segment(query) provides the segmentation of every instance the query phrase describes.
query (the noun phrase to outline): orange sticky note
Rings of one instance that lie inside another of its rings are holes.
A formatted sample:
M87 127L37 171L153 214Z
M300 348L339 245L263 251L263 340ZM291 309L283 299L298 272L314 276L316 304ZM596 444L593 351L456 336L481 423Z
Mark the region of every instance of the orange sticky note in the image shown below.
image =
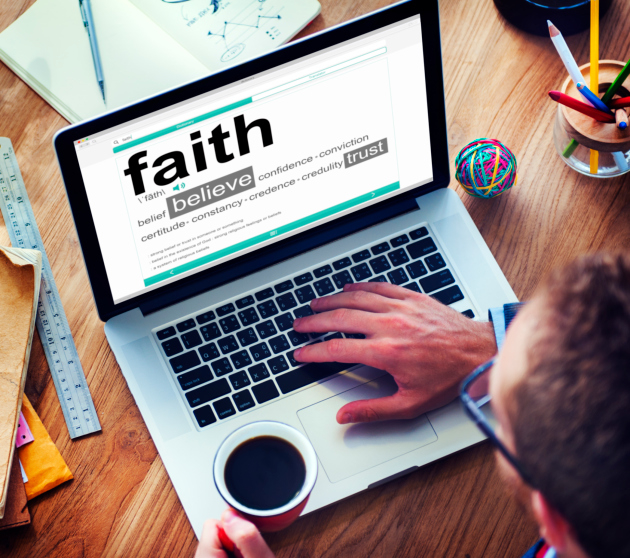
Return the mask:
M50 437L46 429L36 413L26 395L23 398L22 411L35 440L19 448L19 457L29 482L25 484L26 493L29 500L73 478L72 474L56 446Z

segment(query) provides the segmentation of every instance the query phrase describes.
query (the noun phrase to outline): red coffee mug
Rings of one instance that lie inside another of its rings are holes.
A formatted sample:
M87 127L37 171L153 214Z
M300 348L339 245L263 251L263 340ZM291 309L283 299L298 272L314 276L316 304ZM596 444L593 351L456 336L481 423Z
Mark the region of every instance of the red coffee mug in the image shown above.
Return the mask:
M213 472L215 484L219 493L229 506L237 511L260 530L268 532L277 531L285 528L298 518L306 505L317 478L318 462L315 450L306 436L291 426L282 423L270 421L260 421L248 424L231 433L223 442L219 448L215 457ZM291 444L301 455L304 461L306 472L304 483L299 493L286 504L276 509L262 510L248 508L235 499L227 489L224 472L227 461L232 452L240 445L247 441L261 436L270 436L280 438Z

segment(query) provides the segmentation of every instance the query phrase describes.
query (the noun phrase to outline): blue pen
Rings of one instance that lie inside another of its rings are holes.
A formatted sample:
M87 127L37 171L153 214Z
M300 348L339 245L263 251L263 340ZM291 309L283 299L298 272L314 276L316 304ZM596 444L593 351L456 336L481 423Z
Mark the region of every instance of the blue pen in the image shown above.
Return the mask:
M578 82L577 84L577 88L584 97L597 109L601 111L605 112L614 116L613 112L603 103L603 101L589 89L586 87L584 83Z
M93 18L91 10L90 0L79 0L80 8L83 22L88 34L97 81L101 90L104 102L105 101L104 80L100 57Z

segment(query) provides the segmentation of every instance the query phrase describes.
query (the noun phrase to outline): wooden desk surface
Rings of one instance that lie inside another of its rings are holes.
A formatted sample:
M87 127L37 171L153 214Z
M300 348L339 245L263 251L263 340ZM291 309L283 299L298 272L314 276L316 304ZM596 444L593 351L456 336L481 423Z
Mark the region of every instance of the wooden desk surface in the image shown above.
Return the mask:
M67 123L8 69L0 64L0 135L12 138L103 429L102 434L71 442L38 338L34 341L26 391L76 478L30 503L32 526L0 534L0 555L7 557L192 556L196 547L195 537L104 335L103 326L96 313L73 224L51 144L52 135ZM560 161L552 145L552 125L555 107L545 92L559 88L566 74L549 39L528 36L501 20L491 0L442 0L441 10L450 156L452 162L461 146L478 137L497 137L515 151L519 164L519 183L509 194L492 201L472 199L453 183L519 298L527 299L549 269L590 250L623 248L630 246L630 182L628 177L605 181L590 179L573 172ZM520 557L537 536L535 526L503 489L494 468L491 447L483 443L374 490L368 491L302 518L288 530L266 537L278 557L327 556L466 557ZM630 3L617 0L602 22L601 57L627 60L630 55ZM322 14L308 30L309 34L391 3L387 0L322 0ZM32 4L32 0L3 0L0 6L0 31ZM579 63L588 61L588 32L567 39ZM9 243L5 228L0 226L0 245Z

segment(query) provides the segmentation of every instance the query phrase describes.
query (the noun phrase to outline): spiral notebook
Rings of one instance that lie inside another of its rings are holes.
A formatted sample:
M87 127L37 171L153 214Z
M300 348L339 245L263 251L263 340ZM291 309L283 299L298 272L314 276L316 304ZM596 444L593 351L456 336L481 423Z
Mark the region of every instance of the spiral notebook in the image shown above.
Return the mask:
M0 34L0 59L70 122L74 123L120 107L205 76L264 53L289 40L317 16L321 8L318 0L186 0L177 2L153 0L91 0L105 80L106 103L104 103L96 80L88 36L83 25L78 0L38 0L19 18Z

